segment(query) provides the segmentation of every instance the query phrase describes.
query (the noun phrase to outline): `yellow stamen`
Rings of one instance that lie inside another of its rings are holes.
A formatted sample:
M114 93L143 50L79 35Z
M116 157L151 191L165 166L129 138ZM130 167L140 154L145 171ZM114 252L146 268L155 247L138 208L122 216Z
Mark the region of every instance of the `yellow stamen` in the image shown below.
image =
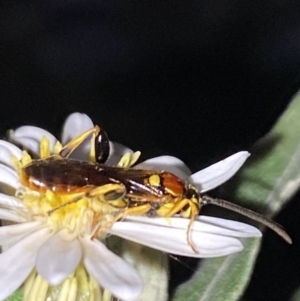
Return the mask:
M87 275L83 265L82 266L82 262L77 268L76 272L75 274L78 280L78 293L82 295L86 295L87 292L89 292L89 285Z
M125 153L127 154L124 154L118 163L117 166L120 167L126 168L128 165L129 167L129 165L131 158L131 154L129 153Z
M43 159L50 157L50 143L49 139L45 136L44 135L40 143L40 158Z
M34 279L30 289L27 289L27 293L26 298L25 300L25 292L24 295L24 301L34 301L45 300L47 293L49 285L48 282L43 279L39 274L35 273Z
M75 290L76 292L77 290L77 283L71 280L73 280L73 279L69 277L64 281L60 291L59 296L57 299L58 301L62 301L70 299L69 298L69 294L72 290L73 295Z
M23 166L25 166L31 163L32 162L32 158L31 157L28 153L27 151L23 151L22 156L21 162Z
M63 148L62 144L58 141L57 141L54 146L54 154L59 154L62 148Z
M32 270L27 279L25 282L24 288L24 292L23 299L24 301L29 300L29 296L32 290L36 276L36 270Z
M117 165L118 167L127 168L128 168L135 164L138 159L139 159L141 152L138 151L134 153L133 154L129 153L124 154Z
M62 284L56 286L52 286L45 280L34 270L31 272L24 284L24 288L23 301L45 301L49 300L54 301L94 301L105 300L110 301L112 296L110 292L101 288L95 279L89 274L87 272L82 262L81 262L76 269L75 272L70 275L64 280Z
M132 154L129 167L133 166L137 161L139 158L141 154L141 152L139 151L137 151Z
M102 301L111 301L112 300L112 296L111 292L105 289L103 293Z
M13 165L18 175L20 175L21 171L21 169L23 166L23 164L21 162L16 156L12 155L11 158L11 162Z
M96 281L93 277L90 277L89 286L89 287L91 294L89 301L96 301L101 300L102 290L98 283Z

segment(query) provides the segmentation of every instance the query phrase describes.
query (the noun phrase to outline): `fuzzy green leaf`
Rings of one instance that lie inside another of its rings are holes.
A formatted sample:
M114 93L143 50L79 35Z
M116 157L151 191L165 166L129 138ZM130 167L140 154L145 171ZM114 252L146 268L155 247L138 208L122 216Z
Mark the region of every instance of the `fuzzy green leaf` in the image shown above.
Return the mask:
M280 209L296 192L299 188L300 184L300 94L298 93L294 98L284 113L279 119L271 131L254 145L251 158L232 182L236 187L231 190L230 199L235 200L241 205L249 207L270 217L277 213ZM250 279L255 261L257 255L260 247L260 239L249 239L244 242L245 249L242 252L225 257L213 259L206 259L202 261L198 269L191 279L179 287L174 296L174 301L204 301L217 300L235 301L239 299Z
M23 299L23 290L21 289L19 289L16 291L10 296L5 300L7 301L22 301Z
M298 288L294 293L291 299L289 300L292 301L300 301L300 288Z

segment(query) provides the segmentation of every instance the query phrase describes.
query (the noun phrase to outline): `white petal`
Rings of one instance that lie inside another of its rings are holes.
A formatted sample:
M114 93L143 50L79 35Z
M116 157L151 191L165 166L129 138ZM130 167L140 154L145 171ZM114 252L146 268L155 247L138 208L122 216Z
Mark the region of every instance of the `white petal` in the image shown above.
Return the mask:
M19 178L18 179L17 173L10 168L2 164L0 164L0 183L3 183L16 189L21 186L20 185Z
M76 238L70 241L64 240L63 233L64 229L62 231L54 235L47 240L41 247L38 252L36 263L36 268L40 275L52 285L56 285L60 284L63 280L75 270L79 263L81 259L81 247L79 242Z
M115 142L109 142L110 150L109 158L108 159L106 163L108 165L113 166L117 165L117 164L121 158L124 154L128 153L132 154L133 152L131 149L119 143Z
M84 251L84 263L88 271L98 282L102 286L110 291L116 297L126 301L134 300L138 297L142 290L143 284L141 278L135 269L118 256L108 250L104 244L96 240L92 240L86 236L81 241Z
M26 220L27 219L23 216L22 216L14 210L9 210L0 208L0 219L10 221L21 223L19 222L25 222Z
M52 134L45 130L38 127L32 126L23 126L18 128L13 132L12 132L9 138L14 143L22 145L24 148L36 154L37 155L39 155L39 144L43 137L45 136L49 139L51 152L53 151L54 147L55 144L57 140Z
M38 157L40 156L40 141L31 138L25 137L19 137L15 139L11 139L11 141L21 146L22 146L22 148L27 150L31 152L33 154Z
M77 113L72 113L67 119L64 125L62 133L62 140L63 146L72 139L77 137L85 131L90 129L94 127L92 120L85 114ZM122 156L126 153L134 153L130 149L118 143L114 142L110 142L110 152L109 157L106 164L111 165L116 165L119 161ZM72 153L71 157L75 159L82 160L89 160L90 148L94 146L91 145L91 137L89 137Z
M225 233L225 230L232 234L227 234L225 235L230 235L238 237L262 237L262 235L261 231L257 228L251 225L244 223L236 221L219 218L207 216L202 216L202 215L196 218L196 220L204 223L205 224L210 224L210 225L218 228L223 229L224 232L219 232L221 233Z
M3 300L14 292L24 281L32 270L34 268L37 250L44 241L49 236L49 232L47 228L44 228L40 230L29 235L14 245L9 249L0 255L0 265L1 269L0 280L0 300Z
M3 207L14 209L18 208L22 209L26 209L26 208L23 204L21 200L12 196L7 195L2 193L0 193L0 206Z
M12 155L16 156L18 159L21 158L22 154L22 152L18 147L11 143L4 140L0 140L0 146L6 148L11 154Z
M2 171L3 170L11 174L17 178L18 176L15 170L5 165L0 163L0 174Z
M187 166L179 159L175 157L171 156L159 156L161 157L156 157L145 161L135 166L135 169L143 169L152 170L163 171L167 171L174 174L180 178L185 179L192 174L191 173L191 172Z
M6 141L0 140L0 163L2 163L7 166L13 169L14 169L14 166L12 162L12 157L13 155L17 157L17 159L20 159L22 155L22 151L18 148L12 144Z
M21 224L11 225L0 227L0 245L9 244L10 244L19 240L33 232L42 227L42 223L39 221L34 221L32 222L23 223Z
M20 200L14 197L1 193L0 194L0 219L9 221L20 222L24 222L26 221L26 217L27 209ZM0 179L1 177L1 172L0 174Z
M5 165L11 168L13 168L12 159L12 155L8 149L4 147L0 146L0 162Z
M94 127L92 120L85 114L79 113L74 113L69 115L66 120L63 127L62 134L62 144L64 145L71 140L76 137L77 137L84 132ZM81 160L89 160L89 156L91 147L91 141L92 135L84 140L76 149L71 155L70 157L74 159Z
M188 182L198 187L202 193L215 188L228 180L237 172L247 159L251 155L246 151L241 151L231 156L196 173L189 177Z
M62 135L61 140L63 145L65 144L85 131L90 129L95 126L94 125L91 119L85 114L80 113L76 112L69 115L66 120L63 126Z
M209 233L205 233L197 231L191 230L189 234L192 241L198 253L195 253L187 241L187 228L183 229L147 224L139 224L132 222L123 221L114 224L112 228L109 232L120 237L157 249L161 251L178 255L201 258L210 257L218 257L223 256L243 250L243 244L236 238Z
M261 237L262 235L259 229L250 225L240 222L224 219L214 217L206 216L200 215L202 216L197 217L193 223L191 228L193 231L200 232L216 234L225 236L242 237ZM144 224L148 224L166 227L172 228L176 228L186 230L188 226L190 220L179 216L175 216L171 218L166 218L156 217L152 218L140 216L127 216L124 221L134 222Z

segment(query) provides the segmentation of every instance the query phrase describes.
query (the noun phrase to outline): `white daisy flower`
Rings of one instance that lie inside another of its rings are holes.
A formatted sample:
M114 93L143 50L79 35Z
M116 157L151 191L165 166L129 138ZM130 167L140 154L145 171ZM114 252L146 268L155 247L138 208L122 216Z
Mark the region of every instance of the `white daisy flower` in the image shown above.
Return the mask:
M0 228L0 244L4 251L0 256L0 264L2 271L0 275L0 301L12 294L27 278L24 295L25 300L33 300L38 288L38 294L44 293L45 297L50 295L53 301L58 299L57 293L51 286L61 285L59 292L60 297L78 292L95 296L102 294L101 287L105 288L106 298L110 298L108 291L115 297L125 301L135 300L139 295L143 287L143 281L134 268L107 248L105 244L106 235L115 235L168 253L193 257L218 257L241 251L244 247L238 238L245 237L261 237L259 229L243 223L200 215L191 226L190 237L199 253L195 253L187 242L186 235L189 220L178 217L167 218L156 218L127 216L119 221L115 221L118 212L112 206L83 197L78 202L74 202L49 214L51 210L68 201L65 197L56 195L49 191L43 194L22 187L18 174L12 161L12 156L25 163L29 160L15 144L23 146L38 158L43 137L47 137L51 153L57 153L61 146L53 135L42 129L30 126L23 126L10 133L9 139L14 144L0 140L0 181L3 193L0 193L0 218L6 225ZM192 175L184 163L175 157L165 156L154 158L137 165L136 168L160 170L167 170L199 188L201 193L219 186L235 174L249 156L249 152L240 152L232 156ZM94 126L89 117L83 114L75 113L68 117L62 132L62 143L64 144L84 131ZM107 164L116 165L121 157L126 153L134 153L129 149L117 143L110 143L111 151ZM87 141L74 154L75 158L87 159L91 142ZM120 164L130 165L130 162Z

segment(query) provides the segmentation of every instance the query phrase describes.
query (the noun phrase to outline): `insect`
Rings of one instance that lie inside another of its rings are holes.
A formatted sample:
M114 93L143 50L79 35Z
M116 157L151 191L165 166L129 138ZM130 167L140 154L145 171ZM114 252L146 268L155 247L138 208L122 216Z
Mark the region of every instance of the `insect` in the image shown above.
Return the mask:
M187 229L187 241L193 250L198 253L190 239L190 230L193 222L198 215L202 206L211 204L237 212L265 225L273 230L290 244L292 240L279 224L255 212L224 200L212 198L206 195L201 195L197 188L181 179L175 175L166 171L157 171L108 166L104 164L109 154L109 141L106 133L96 126L66 144L58 155L43 159L35 160L21 169L21 182L24 186L39 192L51 191L62 194L82 193L82 197L95 196L104 192L103 187L112 185L113 189L104 194L105 200L117 208L123 208L123 213L117 218L121 218L127 215L139 215L169 217L179 214L183 217L190 219ZM77 161L69 158L70 154L91 134L93 138L92 156L95 161ZM49 214L58 209L80 199L76 198L49 212Z

